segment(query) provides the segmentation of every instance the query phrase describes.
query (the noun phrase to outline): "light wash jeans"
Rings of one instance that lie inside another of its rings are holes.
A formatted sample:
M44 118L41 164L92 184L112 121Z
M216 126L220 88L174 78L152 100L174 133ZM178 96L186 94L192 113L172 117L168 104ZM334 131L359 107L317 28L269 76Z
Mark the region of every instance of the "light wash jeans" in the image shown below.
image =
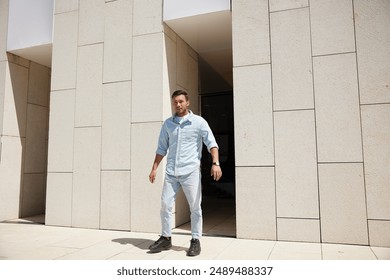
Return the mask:
M160 210L162 229L162 236L170 237L172 233L172 212L178 190L182 187L184 193L190 208L191 216L191 226L192 238L200 239L202 235L202 230L203 222L202 218L201 199L202 195L201 184L201 174L199 169L197 169L188 175L178 176L174 176L166 174L163 187L161 199L161 210Z

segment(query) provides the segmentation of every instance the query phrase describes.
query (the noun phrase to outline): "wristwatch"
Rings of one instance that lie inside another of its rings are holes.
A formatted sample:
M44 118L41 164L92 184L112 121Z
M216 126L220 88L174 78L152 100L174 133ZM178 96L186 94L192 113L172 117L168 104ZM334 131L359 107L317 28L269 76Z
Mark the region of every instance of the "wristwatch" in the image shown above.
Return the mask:
M218 166L220 166L220 164L218 160L217 162L213 162L212 164Z

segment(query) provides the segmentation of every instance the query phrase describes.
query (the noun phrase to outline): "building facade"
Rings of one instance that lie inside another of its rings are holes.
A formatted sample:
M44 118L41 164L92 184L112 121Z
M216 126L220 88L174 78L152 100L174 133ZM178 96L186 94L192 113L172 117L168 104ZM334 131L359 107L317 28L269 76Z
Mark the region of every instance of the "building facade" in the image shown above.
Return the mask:
M164 166L160 167L156 184L150 185L148 179L162 122L171 115L170 94L177 89L186 89L191 95L192 111L205 116L208 111L221 112L207 120L227 130L217 133L222 144L228 186L233 188L236 238L390 246L390 6L388 0L216 0L212 1L174 0L41 0L46 7L52 3L52 42L30 43L29 48L9 46L15 14L20 15L16 0L0 0L0 129L1 145L0 178L0 221L45 213L46 225L151 232L160 231L159 206ZM178 198L175 224L180 225L189 220L183 196ZM36 54L37 48L51 57L50 63ZM223 106L225 97L231 98L233 110ZM227 125L227 119L233 119L232 125Z

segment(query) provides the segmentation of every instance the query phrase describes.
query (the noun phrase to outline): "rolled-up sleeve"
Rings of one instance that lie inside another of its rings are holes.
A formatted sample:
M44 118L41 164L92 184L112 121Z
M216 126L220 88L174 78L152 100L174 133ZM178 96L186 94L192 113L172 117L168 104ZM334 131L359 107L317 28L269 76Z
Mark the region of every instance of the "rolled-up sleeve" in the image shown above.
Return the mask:
M165 122L161 128L159 137L158 142L157 151L156 149L156 154L160 154L158 155L164 156L167 154L169 143L168 132L166 128L166 125Z
M201 131L203 142L206 146L208 151L210 152L211 149L215 147L215 148L219 148L214 136L207 122L205 121L204 121L201 126Z

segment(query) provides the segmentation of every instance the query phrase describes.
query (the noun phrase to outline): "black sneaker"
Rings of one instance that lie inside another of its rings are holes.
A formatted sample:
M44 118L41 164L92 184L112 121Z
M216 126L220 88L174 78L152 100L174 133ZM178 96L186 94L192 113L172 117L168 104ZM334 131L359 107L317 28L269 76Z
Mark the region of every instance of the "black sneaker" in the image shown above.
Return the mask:
M187 256L196 256L200 254L201 250L200 242L199 239L193 239L195 238L191 239L191 243L189 248L187 252Z
M171 238L172 237L168 237L160 236L160 238L151 245L149 246L150 252L155 253L160 252L163 250L167 250L171 248L172 247Z

